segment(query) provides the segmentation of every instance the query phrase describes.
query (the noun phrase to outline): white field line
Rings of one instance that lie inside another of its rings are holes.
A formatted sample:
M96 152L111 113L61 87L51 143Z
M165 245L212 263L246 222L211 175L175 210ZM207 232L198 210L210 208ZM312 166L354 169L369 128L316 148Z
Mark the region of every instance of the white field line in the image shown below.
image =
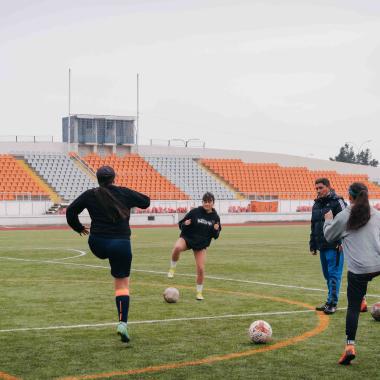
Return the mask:
M97 265L83 264L64 262L57 261L56 259L52 260L42 260L26 259L16 258L10 257L0 256L0 259L10 260L13 261L32 262L39 263L52 264L56 264L74 266L84 267L95 268L108 269L108 267L106 266Z
M80 254L73 256L71 256L63 258L54 259L54 261L59 261L81 257L86 255L87 253L86 251L78 250L80 249L66 248L57 247L51 248L47 247L41 248L31 248L23 247L21 248L17 248L17 250L27 251L36 250L40 251L43 250L60 250L72 252L77 252ZM29 259L19 259L13 258L11 259L18 260L39 261L41 260ZM15 249L15 247L0 247L0 249ZM10 259L12 258L6 257L0 257L1 258Z
M253 281L249 280L245 280L229 278L214 276L205 276L206 279L225 281L231 282L261 285L294 289L310 291L321 292L326 292L328 289L312 288L305 287L294 285L289 285L266 282ZM109 269L109 267L100 265L83 264L66 262L61 262L56 259L52 260L44 260L24 259L9 257L0 256L0 259L12 260L17 261L32 262L52 264L57 264L75 266L84 267L105 269ZM167 272L160 271L146 270L132 269L133 272L149 273L152 274L163 275L161 274L167 275ZM194 278L197 275L191 274L184 274L176 273L176 276L186 277L190 277ZM380 295L376 294L366 294L367 297L371 297L380 298ZM347 293L342 291L341 294L345 294ZM74 256L77 257L84 255ZM75 250L81 252L83 251Z
M84 256L88 253L86 251L82 251L77 249L65 249L68 251L78 252L79 254L75 256L58 259L56 259L56 261L60 261L65 260L72 259Z
M327 291L325 289L315 288L310 288L293 285L276 284L276 283L263 282L247 280L228 278L213 276L206 276L207 279L235 282L253 284L259 285L263 285L288 288L293 288L311 291L319 291L323 292ZM132 269L134 270L132 271L149 273L156 274L163 274L167 275L167 272L147 270ZM176 273L175 276L190 277L196 277L196 275L190 274L184 274Z
M328 289L312 288L305 287L294 285L287 285L274 283L254 281L237 279L220 277L214 276L205 276L206 279L218 280L225 281L251 284L262 285L285 288L296 289L311 291L326 292ZM167 275L167 272L147 270L132 269L132 271L139 272L157 274L163 274ZM182 274L176 273L175 276L192 277L197 277L193 274ZM380 295L374 294L366 294L367 297L375 297L379 299ZM346 292L340 292L340 294L346 294Z
M145 320L137 321L129 321L127 325L152 324L168 323L177 322L192 321L213 320L222 319L237 318L269 316L280 316L285 315L296 314L311 313L316 311L314 310L299 310L297 311L289 311L267 312L255 313L233 314L211 316L195 317L172 318L170 319ZM111 322L107 323L88 324L68 325L64 325L41 327L16 328L14 329L1 329L0 333L15 332L35 331L48 330L71 329L82 328L94 328L101 327L116 326L118 322ZM337 310L345 310L345 308L340 308Z

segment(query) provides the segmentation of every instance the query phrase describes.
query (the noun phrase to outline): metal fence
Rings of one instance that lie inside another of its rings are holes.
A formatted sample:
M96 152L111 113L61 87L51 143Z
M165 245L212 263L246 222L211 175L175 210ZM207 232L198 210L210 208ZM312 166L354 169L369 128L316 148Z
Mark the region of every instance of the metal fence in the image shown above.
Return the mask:
M43 142L52 142L54 141L53 136L43 136L23 135L0 135L0 142L16 142L23 143L30 142L34 143Z
M0 216L28 216L41 215L46 213L53 203L47 196L39 195L33 195L32 193L24 192L0 192Z

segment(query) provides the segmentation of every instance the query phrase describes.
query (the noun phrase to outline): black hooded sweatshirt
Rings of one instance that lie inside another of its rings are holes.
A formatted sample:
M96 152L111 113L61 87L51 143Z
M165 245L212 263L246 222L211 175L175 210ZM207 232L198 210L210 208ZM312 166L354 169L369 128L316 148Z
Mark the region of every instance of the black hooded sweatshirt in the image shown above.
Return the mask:
M83 231L84 227L79 220L78 215L85 209L87 209L91 218L91 225L90 234L115 239L130 239L131 231L129 224L129 218L123 219L116 223L111 220L97 200L95 194L95 189L90 189L83 193L69 205L66 211L66 218L69 225L73 230L79 233ZM111 185L106 188L128 209L138 207L144 209L150 206L150 198L143 194L128 188Z
M220 219L214 208L209 214L201 205L200 207L192 209L189 213L187 213L183 219L178 222L181 232L180 236L185 240L188 247L194 250L200 250L206 248L210 245L212 238L217 239L219 236L221 230ZM187 220L191 220L191 224L187 226L183 223ZM219 229L215 231L214 226L215 224L219 224Z

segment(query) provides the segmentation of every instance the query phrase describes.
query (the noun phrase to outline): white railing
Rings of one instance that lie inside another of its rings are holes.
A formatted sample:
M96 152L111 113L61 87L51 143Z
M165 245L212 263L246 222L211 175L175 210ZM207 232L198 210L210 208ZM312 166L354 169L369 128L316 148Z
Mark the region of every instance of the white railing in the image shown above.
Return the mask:
M27 216L40 215L45 214L47 210L52 206L52 202L47 196L39 195L33 195L27 192L0 192L0 216Z
M30 142L34 143L43 142L54 142L53 136L40 136L20 135L0 135L0 142L16 142L23 143Z

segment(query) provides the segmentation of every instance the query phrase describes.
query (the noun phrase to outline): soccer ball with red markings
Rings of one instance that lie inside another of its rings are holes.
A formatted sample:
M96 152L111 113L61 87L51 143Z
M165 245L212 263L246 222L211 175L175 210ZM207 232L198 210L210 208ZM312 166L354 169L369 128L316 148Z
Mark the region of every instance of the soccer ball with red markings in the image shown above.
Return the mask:
M372 304L371 310L371 314L373 318L377 321L380 321L380 302L378 302L373 305Z
M171 303L176 303L179 299L179 293L178 289L173 287L170 287L164 290L163 296L166 302Z
M266 343L271 340L272 334L272 329L269 323L265 321L261 320L258 320L253 322L250 326L248 330L248 335L251 341L257 343Z

